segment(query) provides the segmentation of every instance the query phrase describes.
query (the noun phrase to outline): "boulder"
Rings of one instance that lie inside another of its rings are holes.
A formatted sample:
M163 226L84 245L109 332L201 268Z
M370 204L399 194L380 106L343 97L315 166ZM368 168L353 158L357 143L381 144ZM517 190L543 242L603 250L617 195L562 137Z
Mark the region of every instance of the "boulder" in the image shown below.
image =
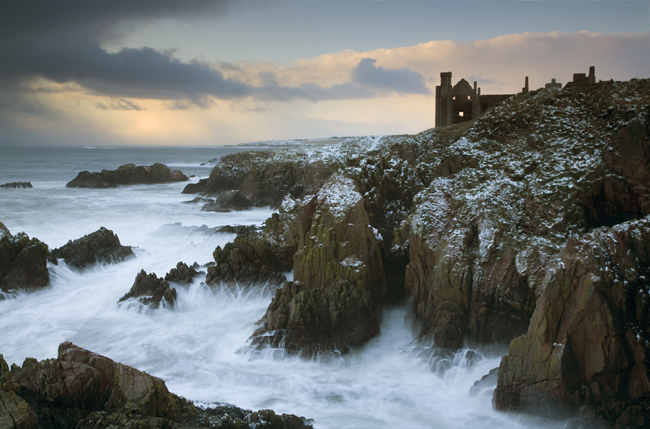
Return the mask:
M70 266L75 268L82 269L96 263L116 263L133 254L131 247L121 245L119 237L110 230L102 227L97 231L84 236L74 241L70 240L67 244L59 248L52 250L51 255L55 258L61 258Z
M0 188L23 189L30 188L32 188L32 186L31 182L10 182L12 183L7 183L0 185Z
M66 184L67 187L92 188L107 188L125 185L151 184L177 182L190 180L179 170L172 170L164 164L156 163L150 166L137 166L134 164L126 164L119 167L115 170L103 170L100 172L92 172L84 171L79 173L76 178Z
M499 369L498 382L494 395L494 405L498 410L526 411L547 416L576 413L581 407L591 409L603 420L618 427L641 427L650 423L650 242L650 215L641 220L626 222L610 228L600 228L579 238L569 239L556 262L549 266L544 280L538 289L540 296L527 332L511 342L508 355L504 356Z
M119 299L118 303L123 302L129 299L133 298L142 304L148 306L153 309L158 309L162 304L173 308L177 295L176 290L170 286L168 281L161 278L157 277L155 273L148 274L142 269L135 279L134 283L129 292Z
M277 291L265 315L261 320L259 329L253 334L253 345L260 347L270 346L275 347L284 346L289 353L299 353L307 356L337 351L343 353L348 352L350 348L364 343L378 334L382 307L386 294L386 280L375 229L370 226L363 199L352 180L338 175L329 182L314 196L294 205L291 210L295 215L293 229L297 234L298 249L294 256L294 282L287 282Z
M25 233L21 232L13 236L4 224L0 223L0 291L7 293L13 291L34 291L49 285L49 274L47 268L48 245L35 238L30 239ZM4 296L0 293L0 299Z
M227 405L205 409L198 408L191 402L169 392L163 380L67 342L60 345L57 358L39 361L27 357L21 368L14 364L9 372L0 354L0 423L2 427L30 428L47 427L73 427L84 428L117 427L146 428L199 427L223 428L236 427L249 428L256 427L305 428L310 427L303 418L287 414L278 415L269 409L254 412Z
M164 281L180 284L191 284L194 278L195 277L202 273L197 270L198 266L197 262L190 266L182 262L178 262L175 268L171 269L165 276Z

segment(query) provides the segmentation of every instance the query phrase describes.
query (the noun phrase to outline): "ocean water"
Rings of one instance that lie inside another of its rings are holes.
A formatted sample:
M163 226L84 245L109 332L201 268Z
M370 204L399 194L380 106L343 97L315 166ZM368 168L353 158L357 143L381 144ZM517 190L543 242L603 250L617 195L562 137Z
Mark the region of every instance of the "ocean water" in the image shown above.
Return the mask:
M200 277L187 287L176 287L179 299L174 309L149 310L138 305L118 305L116 301L128 291L141 268L162 277L179 262L206 264L211 261L214 248L232 240L234 235L213 232L218 226L260 224L273 213L265 208L233 213L200 212L201 205L184 203L195 196L180 194L186 183L134 186L106 189L68 189L64 185L83 170L113 169L125 163L150 164L158 161L179 169L196 181L209 175L212 166L222 156L242 149L233 148L0 148L0 184L16 181L31 181L33 189L0 189L0 219L14 234L23 231L55 248L104 226L116 233L123 244L133 246L136 256L117 264L96 266L80 273L62 264L49 266L52 285L34 294L18 294L0 302L0 350L9 364L21 364L26 357L41 359L56 357L58 344L66 340L164 379L170 391L199 403L229 403L248 409L270 408L281 413L291 413L311 418L315 428L499 428L564 427L566 423L493 411L490 388L470 396L471 385L498 365L503 350L474 350L470 360L466 349L445 358L432 357L431 350L415 345L410 327L408 302L385 310L380 336L343 357L311 360L285 356L280 350L249 351L249 338L271 300L273 292L262 285L246 288L207 287Z

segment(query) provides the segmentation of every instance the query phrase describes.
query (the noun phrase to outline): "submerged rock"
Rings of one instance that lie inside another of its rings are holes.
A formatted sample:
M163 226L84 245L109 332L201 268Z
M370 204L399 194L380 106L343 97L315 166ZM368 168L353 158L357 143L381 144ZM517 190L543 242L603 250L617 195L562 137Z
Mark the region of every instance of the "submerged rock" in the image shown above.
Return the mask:
M48 246L35 238L30 239L23 231L13 236L4 224L0 223L0 291L7 293L14 291L32 291L40 289L48 285L50 280L47 265Z
M84 236L74 241L70 240L67 244L59 248L52 250L51 255L55 258L61 258L70 266L80 269L86 268L90 265L97 263L116 263L133 254L131 247L121 245L119 238L110 230L102 227L97 231Z
M527 333L512 341L508 355L503 357L499 370L498 383L494 396L495 408L502 410L522 410L544 415L572 414L586 405L609 423L620 422L622 427L643 427L650 423L650 215L642 220L628 222L609 228L601 228L578 239L571 238L563 249L557 262L551 265L540 288L540 296Z
M167 305L173 308L177 295L176 290L170 286L168 281L161 278L157 277L155 273L147 274L143 269L136 277L133 285L128 293L118 300L118 304L132 298L136 299L142 304L148 306L153 309L157 309L162 305Z
M76 178L66 184L67 187L93 188L106 188L127 185L167 183L174 182L185 181L190 180L179 170L172 170L164 164L156 163L150 166L137 166L134 164L126 164L119 167L115 170L106 170L91 173L87 171L80 172Z
M271 410L251 411L228 405L205 409L197 408L192 402L169 392L164 381L132 367L115 362L108 358L66 342L59 345L58 358L39 361L28 357L20 368L13 364L10 372L0 354L0 426L10 428L66 427L89 428L113 427L150 428L227 428L236 427L246 428L261 427L290 429L311 427L304 418L286 414L278 415Z
M32 186L31 182L10 182L12 183L7 183L0 185L0 188L25 189L28 188L32 188Z

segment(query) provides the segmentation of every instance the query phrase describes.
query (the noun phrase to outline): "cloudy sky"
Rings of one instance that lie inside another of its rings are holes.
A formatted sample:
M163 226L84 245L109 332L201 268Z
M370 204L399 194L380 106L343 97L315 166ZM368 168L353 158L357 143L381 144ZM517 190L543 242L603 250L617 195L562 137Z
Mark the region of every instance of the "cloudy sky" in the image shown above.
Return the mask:
M434 93L441 71L452 71L454 83L461 78L478 82L483 94L519 92L527 75L532 89L540 87L554 77L562 84L594 64L597 80L650 78L650 3L646 1L450 1L294 0L290 1L116 0L0 0L0 146L36 145L220 145L265 140L360 135L416 133L434 126Z

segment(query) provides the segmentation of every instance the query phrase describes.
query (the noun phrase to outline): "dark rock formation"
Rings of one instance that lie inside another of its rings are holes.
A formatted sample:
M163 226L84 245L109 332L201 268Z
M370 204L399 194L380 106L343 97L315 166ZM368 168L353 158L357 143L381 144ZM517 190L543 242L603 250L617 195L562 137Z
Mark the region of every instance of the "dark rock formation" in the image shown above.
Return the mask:
M244 197L240 191L236 191L225 191L220 193L214 202L209 202L202 207L202 211L227 212L235 210L242 210L250 208L254 205L252 203L248 198Z
M148 274L142 269L135 279L134 283L129 292L119 299L118 303L123 302L131 298L135 298L141 303L154 309L159 308L161 304L166 304L172 308L174 304L177 296L176 290L170 286L168 282L162 278L157 277L155 273Z
M121 245L119 238L110 230L102 227L97 231L84 236L74 241L70 240L67 244L59 248L52 250L51 255L55 258L61 258L70 266L81 269L96 263L116 263L133 254L131 247Z
M287 280L283 273L290 270L292 252L282 248L266 239L263 233L245 228L238 235L233 242L227 243L224 247L218 246L212 254L217 265L208 267L208 271L205 282L210 285L214 285L218 283L231 285L270 284L277 287Z
M276 347L283 345L290 352L308 355L336 350L345 353L351 347L362 344L379 333L379 325L381 318L381 307L386 295L386 284L380 251L375 232L369 223L362 198L351 179L336 177L322 188L316 196L307 199L293 208L298 247L294 257L294 282L285 284L276 293L274 298L261 322L262 326L254 333L253 344L261 346L270 345Z
M157 163L150 166L137 166L134 164L126 164L121 166L115 170L103 170L99 173L95 172L91 173L87 171L80 172L76 178L66 184L67 187L96 188L106 188L124 185L149 184L166 183L190 180L179 170L171 170L165 165Z
M178 262L175 268L171 269L165 276L164 281L180 284L191 284L194 278L195 277L202 273L197 270L198 266L197 262L190 266L182 262Z
M278 207L286 195L290 194L295 198L316 192L325 182L333 172L335 167L331 163L320 160L310 160L306 154L294 153L291 157L271 151L253 151L231 154L223 157L220 163L215 166L208 179L203 179L199 183L187 185L182 193L201 193L207 195L217 196L216 209L221 204L220 200L226 201L226 208L236 210L253 206L265 206ZM209 206L204 210L210 210Z
M593 408L606 421L613 422L624 416L627 422L620 427L644 427L650 423L650 215L643 220L627 222L610 228L601 228L578 239L569 239L557 262L551 265L540 288L541 294L527 333L512 341L508 355L502 359L494 398L495 408L503 410L525 410L546 415L569 414L586 405Z
M7 428L97 428L112 427L135 428L249 428L253 427L270 428L308 428L304 418L286 414L276 415L271 409L254 412L227 405L205 409L198 408L191 402L169 392L163 380L76 346L68 342L60 344L57 358L39 361L27 357L22 368L12 364L11 372L0 354L0 427Z
M0 185L0 188L25 189L28 188L32 188L32 186L31 182L10 182L12 183L7 183Z
M0 290L5 293L18 290L31 291L43 288L49 284L49 274L47 268L47 262L48 246L35 238L30 239L26 234L21 232L13 236L5 226L0 221Z
M466 339L481 342L507 342L526 331L536 300L535 292L543 280L547 264L556 257L569 237L583 234L591 229L645 216L650 213L647 171L649 108L640 106L612 110L607 108L628 99L630 104L641 103L650 91L648 81L636 81L619 85L605 83L556 92L543 90L519 95L494 108L473 124L431 131L420 136L423 146L432 148L421 156L421 164L430 168L420 176L429 186L414 199L412 215L402 229L410 247L405 287L414 298L416 317L421 324L420 338L433 338L437 346L460 347ZM441 136L456 132L456 136L441 147Z

